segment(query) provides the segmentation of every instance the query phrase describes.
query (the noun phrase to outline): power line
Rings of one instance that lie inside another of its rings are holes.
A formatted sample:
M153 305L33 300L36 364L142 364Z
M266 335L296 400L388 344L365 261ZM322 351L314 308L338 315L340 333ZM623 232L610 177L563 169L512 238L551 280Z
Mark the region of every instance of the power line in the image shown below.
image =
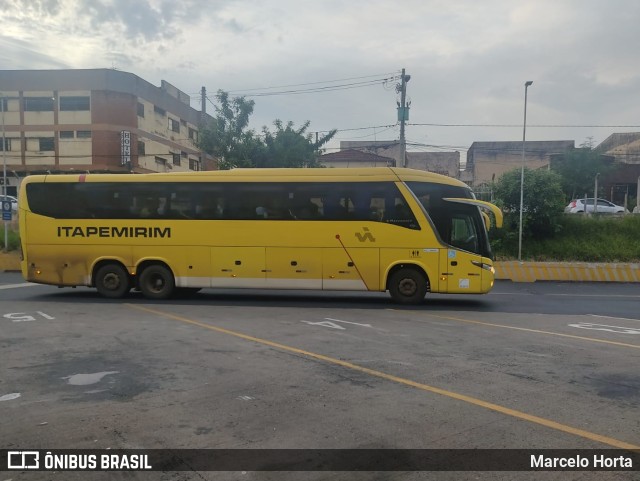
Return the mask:
M260 97L282 95L293 95L313 93L320 93L366 87L388 82L395 80L392 76L388 78L385 78L368 81L350 83L321 87L317 87L306 89L299 89L250 94L242 95L245 97Z
M489 127L512 128L522 128L522 124L461 124L427 123L409 123L406 125L417 126L450 127ZM527 128L531 127L546 128L640 128L640 125L573 125L565 124L567 125L557 124L532 124L534 125L527 124Z
M352 80L356 80L374 77L384 76L391 75L395 75L399 72L390 72L384 73L370 75L366 76L362 76L330 80L313 82L294 84L266 87L258 88L244 89L233 91L228 91L228 93L247 92L251 91L266 90L274 89L279 88L285 88L301 86L340 82Z
M356 139L365 138L377 135L397 127L399 125L395 124L387 127L380 131L375 131L372 133L366 135L354 137L350 137L350 139ZM338 138L335 140L346 140L346 138ZM348 129L351 130L357 130L355 129Z
M344 129L340 129L322 130L311 132L312 133L326 133L335 130L338 132L355 131L366 130L370 129L383 128L389 128L394 127L398 125L397 123L394 124L382 125L367 127L350 128Z

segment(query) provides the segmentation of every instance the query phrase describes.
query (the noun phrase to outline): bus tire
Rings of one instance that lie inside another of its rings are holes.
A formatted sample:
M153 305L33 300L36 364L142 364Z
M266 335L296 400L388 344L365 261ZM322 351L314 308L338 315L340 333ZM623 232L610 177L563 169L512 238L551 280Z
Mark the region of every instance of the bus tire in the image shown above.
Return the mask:
M142 293L146 298L153 299L167 299L174 293L175 287L175 281L171 270L164 266L159 264L153 264L144 268L139 277L139 287Z
M114 299L121 298L130 290L131 286L130 279L126 269L119 264L115 263L103 264L96 272L95 279L95 286L100 294L105 297Z
M422 302L428 289L427 281L424 275L416 269L405 267L394 272L391 276L388 283L388 289L391 296L394 301L400 304L418 304Z

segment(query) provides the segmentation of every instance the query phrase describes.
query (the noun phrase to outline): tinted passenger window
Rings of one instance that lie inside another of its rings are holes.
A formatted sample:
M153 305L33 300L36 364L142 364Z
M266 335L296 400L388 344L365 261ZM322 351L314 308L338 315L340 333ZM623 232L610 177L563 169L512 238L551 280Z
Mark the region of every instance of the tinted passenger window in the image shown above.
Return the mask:
M30 208L35 213L57 218L83 218L116 219L140 218L230 220L345 221L352 220L384 222L412 229L419 229L415 216L394 184L381 182L370 183L132 183L48 183L27 185L27 194Z

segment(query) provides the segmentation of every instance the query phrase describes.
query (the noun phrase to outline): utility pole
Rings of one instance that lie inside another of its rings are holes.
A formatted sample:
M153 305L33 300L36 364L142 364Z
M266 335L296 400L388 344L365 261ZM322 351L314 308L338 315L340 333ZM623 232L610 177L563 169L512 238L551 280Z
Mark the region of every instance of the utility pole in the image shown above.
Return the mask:
M405 127L405 123L409 118L409 107L406 103L406 85L412 76L408 75L405 75L405 70L403 67L401 77L401 84L396 86L396 90L400 92L401 96L401 101L398 105L398 120L400 123L400 167L406 167L406 150Z
M201 89L201 111L204 115L206 112L206 88L203 86Z

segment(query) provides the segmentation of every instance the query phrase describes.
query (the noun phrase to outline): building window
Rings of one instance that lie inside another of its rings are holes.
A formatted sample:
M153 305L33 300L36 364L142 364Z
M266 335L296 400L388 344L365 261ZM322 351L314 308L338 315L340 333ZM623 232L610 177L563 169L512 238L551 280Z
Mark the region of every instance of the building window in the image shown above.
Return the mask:
M180 154L176 153L172 153L172 157L173 165L180 166L181 164Z
M195 129L189 128L188 133L188 137L195 142L197 142L198 138L197 132Z
M137 115L140 117L145 117L145 111L144 104L139 102L137 104Z
M7 112L8 110L8 99L6 98L2 98L1 101L0 109L4 112Z
M46 138L39 138L39 151L54 151L55 149L55 144L54 137L48 137Z
M77 138L90 139L92 136L92 132L90 131L77 131Z
M59 134L59 138L62 139L73 139L74 137L74 131L60 131Z
M154 112L159 115L164 116L166 115L166 110L163 109L155 105L154 106Z
M54 99L51 97L24 97L24 111L30 111L34 112L45 111L54 111Z
M11 151L11 139L9 138L5 138L4 143L0 142L0 151Z
M174 132L180 132L180 126L179 121L169 117L168 120L168 129Z
M60 97L60 111L90 111L90 96L70 96L68 97Z
M155 160L156 164L162 165L166 165L167 162L166 159L158 156L155 156Z
M200 160L196 159L189 159L189 169L195 171L200 171L201 169L201 164Z
M145 147L145 143L142 141L138 141L138 153L139 157L140 155L142 156L146 155Z

